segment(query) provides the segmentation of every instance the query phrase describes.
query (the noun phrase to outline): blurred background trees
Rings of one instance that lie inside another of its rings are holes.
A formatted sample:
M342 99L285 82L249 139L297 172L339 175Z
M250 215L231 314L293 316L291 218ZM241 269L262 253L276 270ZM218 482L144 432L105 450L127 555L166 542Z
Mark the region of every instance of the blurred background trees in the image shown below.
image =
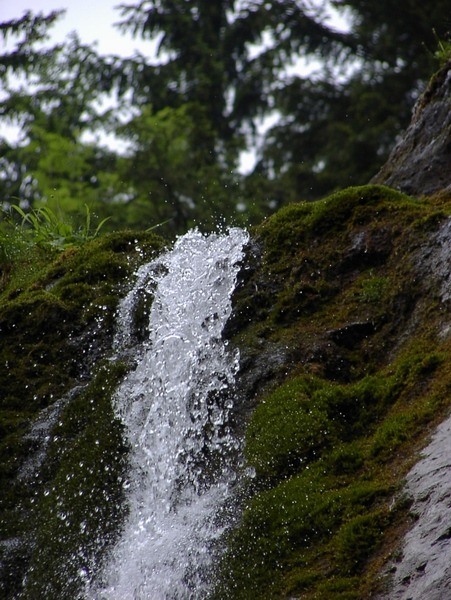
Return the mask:
M437 65L437 48L449 43L451 24L451 0L439 0L429 5L419 0L410 0L395 9L389 0L337 0L327 3L304 0L138 0L120 5L117 16L122 34L157 42L157 56L102 56L73 35L63 44L51 47L45 40L61 13L31 14L0 24L0 35L10 43L0 58L0 123L20 125L20 138L13 143L0 133L0 199L5 210L11 204L20 204L24 209L46 205L65 214L83 214L84 204L101 218L110 216L109 227L149 227L162 222L167 231L179 233L196 224L208 230L220 221L244 225L257 221L288 201L318 198L338 188L366 183L379 169L410 118L412 106ZM331 6L346 17L347 28L338 31L329 17ZM241 164L244 153L252 156L252 169L244 171Z

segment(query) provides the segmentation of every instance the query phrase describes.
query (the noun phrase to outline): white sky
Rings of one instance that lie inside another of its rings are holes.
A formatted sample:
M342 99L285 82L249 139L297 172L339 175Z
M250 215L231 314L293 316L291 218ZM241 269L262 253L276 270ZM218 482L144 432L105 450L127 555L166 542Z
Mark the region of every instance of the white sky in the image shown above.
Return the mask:
M120 20L120 12L114 8L120 4L122 0L0 0L0 22L21 17L28 9L35 13L42 13L47 14L53 10L66 9L66 13L50 31L53 43L62 41L71 32L76 30L83 43L91 44L97 42L97 51L102 54L118 54L124 56L131 56L137 50L144 54L148 53L151 46L149 41L145 42L139 39L132 39L130 34L122 35L112 24ZM130 2L124 0L124 5Z
M25 11L30 10L35 13L42 13L47 14L53 10L65 9L66 13L50 31L54 43L62 41L70 32L76 31L84 43L91 44L97 41L97 51L102 54L118 54L124 56L132 56L137 49L145 55L152 52L152 42L132 38L130 33L122 35L113 24L121 20L117 6L121 4L133 4L132 0L0 0L0 22L21 17ZM345 30L349 26L346 18L338 14L336 10L329 7L328 11L329 15L328 21L337 29ZM310 3L315 5L315 0Z

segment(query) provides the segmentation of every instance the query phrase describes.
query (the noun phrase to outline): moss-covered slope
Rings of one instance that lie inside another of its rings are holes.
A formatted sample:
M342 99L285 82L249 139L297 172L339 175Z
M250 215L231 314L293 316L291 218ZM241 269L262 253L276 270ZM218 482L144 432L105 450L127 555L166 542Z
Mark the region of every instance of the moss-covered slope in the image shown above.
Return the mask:
M438 198L414 199L380 185L348 189L321 201L288 205L253 231L226 334L241 351L241 363L234 425L246 438L246 460L256 473L243 498L244 509L240 524L230 537L215 596L222 599L368 599L385 585L380 575L386 562L395 558L400 536L409 524L408 504L402 494L402 480L433 428L449 413L451 384L450 261L451 235L451 202L443 194ZM1 484L0 597L57 600L83 598L83 580L101 566L103 552L118 534L123 516L127 453L111 404L112 392L131 365L111 359L115 309L136 266L162 250L163 241L149 234L124 233L105 237L55 256L36 248L3 267L0 300L0 446Z
M216 597L243 599L368 599L384 584L379 575L383 564L396 550L400 535L409 522L407 506L402 494L402 479L431 430L449 412L451 383L449 311L450 290L449 265L451 203L435 199L413 199L385 187L371 186L347 189L320 202L295 204L280 211L254 231L254 244L240 288L235 295L236 311L228 331L242 352L241 390L252 399L237 415L237 423L246 418L246 458L257 474L248 495L241 525L231 537Z
M114 535L121 517L122 477L126 462L120 427L112 412L111 395L126 367L106 360L111 353L115 312L119 299L126 293L130 275L141 262L149 260L163 249L163 241L152 234L126 232L107 236L61 253L55 253L35 245L25 245L17 250L14 260L2 264L0 301L0 598L42 598L51 599L76 598L83 580L83 572L97 566L103 549Z

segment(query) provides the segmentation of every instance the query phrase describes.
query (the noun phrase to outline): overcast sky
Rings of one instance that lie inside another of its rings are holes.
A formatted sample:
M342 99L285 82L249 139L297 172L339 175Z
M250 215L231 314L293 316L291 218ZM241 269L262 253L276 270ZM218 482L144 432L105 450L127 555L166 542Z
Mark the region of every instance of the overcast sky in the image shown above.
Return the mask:
M42 13L47 14L53 10L66 9L66 13L55 26L51 28L52 42L60 42L72 31L76 31L84 43L91 44L97 41L97 51L102 54L119 54L123 56L133 55L136 49L145 54L149 53L149 42L144 42L138 39L133 40L130 34L121 35L113 24L120 20L120 12L114 9L122 0L0 0L0 22L21 17L25 11L30 10L35 13Z
M53 10L66 9L66 15L51 29L52 41L57 42L61 41L72 31L76 31L84 43L91 44L97 41L97 50L102 54L118 54L124 56L131 56L137 50L148 56L152 51L150 44L139 39L132 39L131 34L121 35L113 24L120 20L120 14L116 7L120 4L133 4L132 0L0 0L0 22L21 17L25 11L30 10L36 13L40 12L46 14ZM347 22L345 18L339 16L333 9L329 9L329 22L337 29L347 29ZM310 3L315 5L315 0Z

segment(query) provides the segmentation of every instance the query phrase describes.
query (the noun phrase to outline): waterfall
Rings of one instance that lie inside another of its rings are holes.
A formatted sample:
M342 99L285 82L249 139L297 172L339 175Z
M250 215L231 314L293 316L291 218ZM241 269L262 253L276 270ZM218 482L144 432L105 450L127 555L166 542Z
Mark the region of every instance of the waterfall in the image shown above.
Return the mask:
M229 424L230 411L233 405L233 384L238 365L238 353L230 351L222 338L222 330L231 312L231 298L248 233L234 227L225 235L216 234L204 235L195 230L178 239L171 251L139 269L134 287L119 308L117 344L119 353L131 347L137 306L145 313L146 297L152 298L147 323L148 337L134 350L136 366L118 389L114 399L115 411L122 421L130 450L130 471L127 483L128 515L119 539L87 596L94 599L123 600L181 600L206 598L210 589L214 559L221 547L220 539L229 522L235 475L233 464L239 451L239 443L234 437Z

